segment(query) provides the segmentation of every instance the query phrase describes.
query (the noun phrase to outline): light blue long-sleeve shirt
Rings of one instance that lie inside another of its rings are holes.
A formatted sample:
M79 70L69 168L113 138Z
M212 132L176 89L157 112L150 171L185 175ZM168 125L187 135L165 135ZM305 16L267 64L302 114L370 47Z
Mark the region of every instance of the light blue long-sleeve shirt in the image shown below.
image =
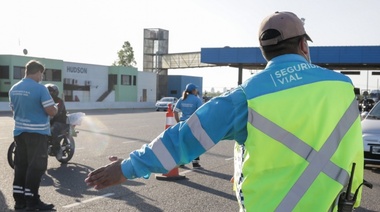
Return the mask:
M126 159L122 162L122 172L127 179L132 179L138 177L149 177L150 173L166 173L176 167L177 164L186 164L205 152L216 144L221 140L235 140L242 144L246 139L247 134L246 130L247 118L247 101L244 92L239 88L212 99L204 104L192 115L185 121L177 124L167 129L157 137L155 140L130 154L130 158Z

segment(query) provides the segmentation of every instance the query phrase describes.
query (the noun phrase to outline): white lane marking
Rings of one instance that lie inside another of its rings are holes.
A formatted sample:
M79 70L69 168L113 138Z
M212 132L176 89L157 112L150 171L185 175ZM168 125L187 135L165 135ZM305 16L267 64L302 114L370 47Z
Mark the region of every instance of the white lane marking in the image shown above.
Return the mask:
M81 148L75 148L75 150L81 150L85 148L83 147L79 147Z
M178 173L181 175L194 171L192 170L188 170L184 171Z
M135 140L130 140L122 142L124 144L136 142Z
M229 158L224 159L227 160L225 161L232 160L235 158L233 157Z
M68 205L62 207L64 208L69 208L73 207L86 203L94 201L100 199L110 196L114 195L114 193L109 193L96 197L90 199L75 203Z

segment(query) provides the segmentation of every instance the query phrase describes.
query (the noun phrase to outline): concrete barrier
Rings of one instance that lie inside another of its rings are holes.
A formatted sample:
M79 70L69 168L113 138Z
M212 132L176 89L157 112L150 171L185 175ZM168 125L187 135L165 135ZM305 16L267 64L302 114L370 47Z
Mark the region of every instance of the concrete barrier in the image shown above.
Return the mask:
M9 102L0 102L0 111L11 111L10 107L9 106Z
M69 111L70 110L82 110L101 109L144 109L155 108L155 103L153 102L65 102L66 109ZM9 106L9 102L0 102L0 111L11 111L10 107Z

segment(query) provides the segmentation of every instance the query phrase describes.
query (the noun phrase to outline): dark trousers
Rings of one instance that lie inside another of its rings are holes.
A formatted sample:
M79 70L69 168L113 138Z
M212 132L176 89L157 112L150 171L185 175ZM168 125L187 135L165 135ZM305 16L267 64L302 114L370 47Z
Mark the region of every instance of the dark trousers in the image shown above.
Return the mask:
M62 134L68 127L68 125L60 122L54 122L51 126L51 132L52 140L53 150L56 151L59 149L60 145L59 142L61 141L58 138L58 136Z
M14 160L14 173L13 192L13 196L16 202L24 202L32 204L36 203L39 199L39 190L41 178L45 172L47 168L47 162L48 158L47 153L48 139L47 135L45 135L34 133L23 133L18 136L14 137L16 144Z
M195 158L192 162L194 163L198 163L200 159L200 157Z

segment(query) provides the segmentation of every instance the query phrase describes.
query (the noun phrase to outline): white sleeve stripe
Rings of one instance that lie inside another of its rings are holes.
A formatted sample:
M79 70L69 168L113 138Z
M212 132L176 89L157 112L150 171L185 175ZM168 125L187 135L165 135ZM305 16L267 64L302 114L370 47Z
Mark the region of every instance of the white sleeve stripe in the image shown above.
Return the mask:
M49 99L49 100L42 102L42 105L45 107L50 106L55 104L53 100L54 99Z
M50 123L49 122L41 124L32 124L20 122L16 122L15 124L20 127L24 126L27 127L43 127L50 126Z
M206 151L208 150L216 144L212 141L212 140L208 135L206 131L202 128L200 121L197 115L197 114L194 113L187 121L187 125L188 124L190 129L194 136L200 143Z
M165 169L169 171L175 167L177 165L174 159L168 150L163 143L161 139L157 138L150 144L150 145L153 152Z

